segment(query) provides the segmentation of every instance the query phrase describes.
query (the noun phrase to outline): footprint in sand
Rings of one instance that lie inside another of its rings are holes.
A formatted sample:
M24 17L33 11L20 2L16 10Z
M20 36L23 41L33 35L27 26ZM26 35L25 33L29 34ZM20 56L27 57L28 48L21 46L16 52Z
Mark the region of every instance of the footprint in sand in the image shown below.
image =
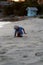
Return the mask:
M43 52L38 52L34 54L36 55L34 56L43 56Z

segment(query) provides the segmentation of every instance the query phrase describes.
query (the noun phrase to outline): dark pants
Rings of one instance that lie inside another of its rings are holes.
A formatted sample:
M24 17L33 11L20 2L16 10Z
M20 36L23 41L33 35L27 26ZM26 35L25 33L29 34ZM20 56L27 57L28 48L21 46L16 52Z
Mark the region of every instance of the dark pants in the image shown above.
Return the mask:
M17 37L23 37L21 33L18 32L17 35Z

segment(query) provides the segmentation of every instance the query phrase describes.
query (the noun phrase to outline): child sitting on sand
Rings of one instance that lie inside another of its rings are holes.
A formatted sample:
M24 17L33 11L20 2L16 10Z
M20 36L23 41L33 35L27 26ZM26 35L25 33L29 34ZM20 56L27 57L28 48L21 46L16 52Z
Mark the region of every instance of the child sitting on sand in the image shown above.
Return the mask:
M26 33L23 27L15 26L14 25L15 32L14 37L23 37L23 34L27 34Z

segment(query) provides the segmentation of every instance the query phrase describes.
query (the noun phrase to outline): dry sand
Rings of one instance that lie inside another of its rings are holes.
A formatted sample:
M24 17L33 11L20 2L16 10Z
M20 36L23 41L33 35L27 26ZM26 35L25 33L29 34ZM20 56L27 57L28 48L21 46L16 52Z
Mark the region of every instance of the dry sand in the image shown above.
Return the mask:
M12 22L7 24L0 28L0 65L43 65L43 19L33 18L28 18L30 19L16 22ZM14 28L13 30L14 26L15 25L23 26L25 29L27 33L28 34L23 36L25 37L20 38L16 38L18 37L14 38Z

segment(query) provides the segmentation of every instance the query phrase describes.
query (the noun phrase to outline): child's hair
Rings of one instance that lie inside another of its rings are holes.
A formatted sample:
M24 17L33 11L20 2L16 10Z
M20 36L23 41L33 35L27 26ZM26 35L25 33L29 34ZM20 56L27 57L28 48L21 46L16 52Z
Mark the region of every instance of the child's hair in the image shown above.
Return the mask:
M18 25L15 25L14 28L15 29L19 27Z

